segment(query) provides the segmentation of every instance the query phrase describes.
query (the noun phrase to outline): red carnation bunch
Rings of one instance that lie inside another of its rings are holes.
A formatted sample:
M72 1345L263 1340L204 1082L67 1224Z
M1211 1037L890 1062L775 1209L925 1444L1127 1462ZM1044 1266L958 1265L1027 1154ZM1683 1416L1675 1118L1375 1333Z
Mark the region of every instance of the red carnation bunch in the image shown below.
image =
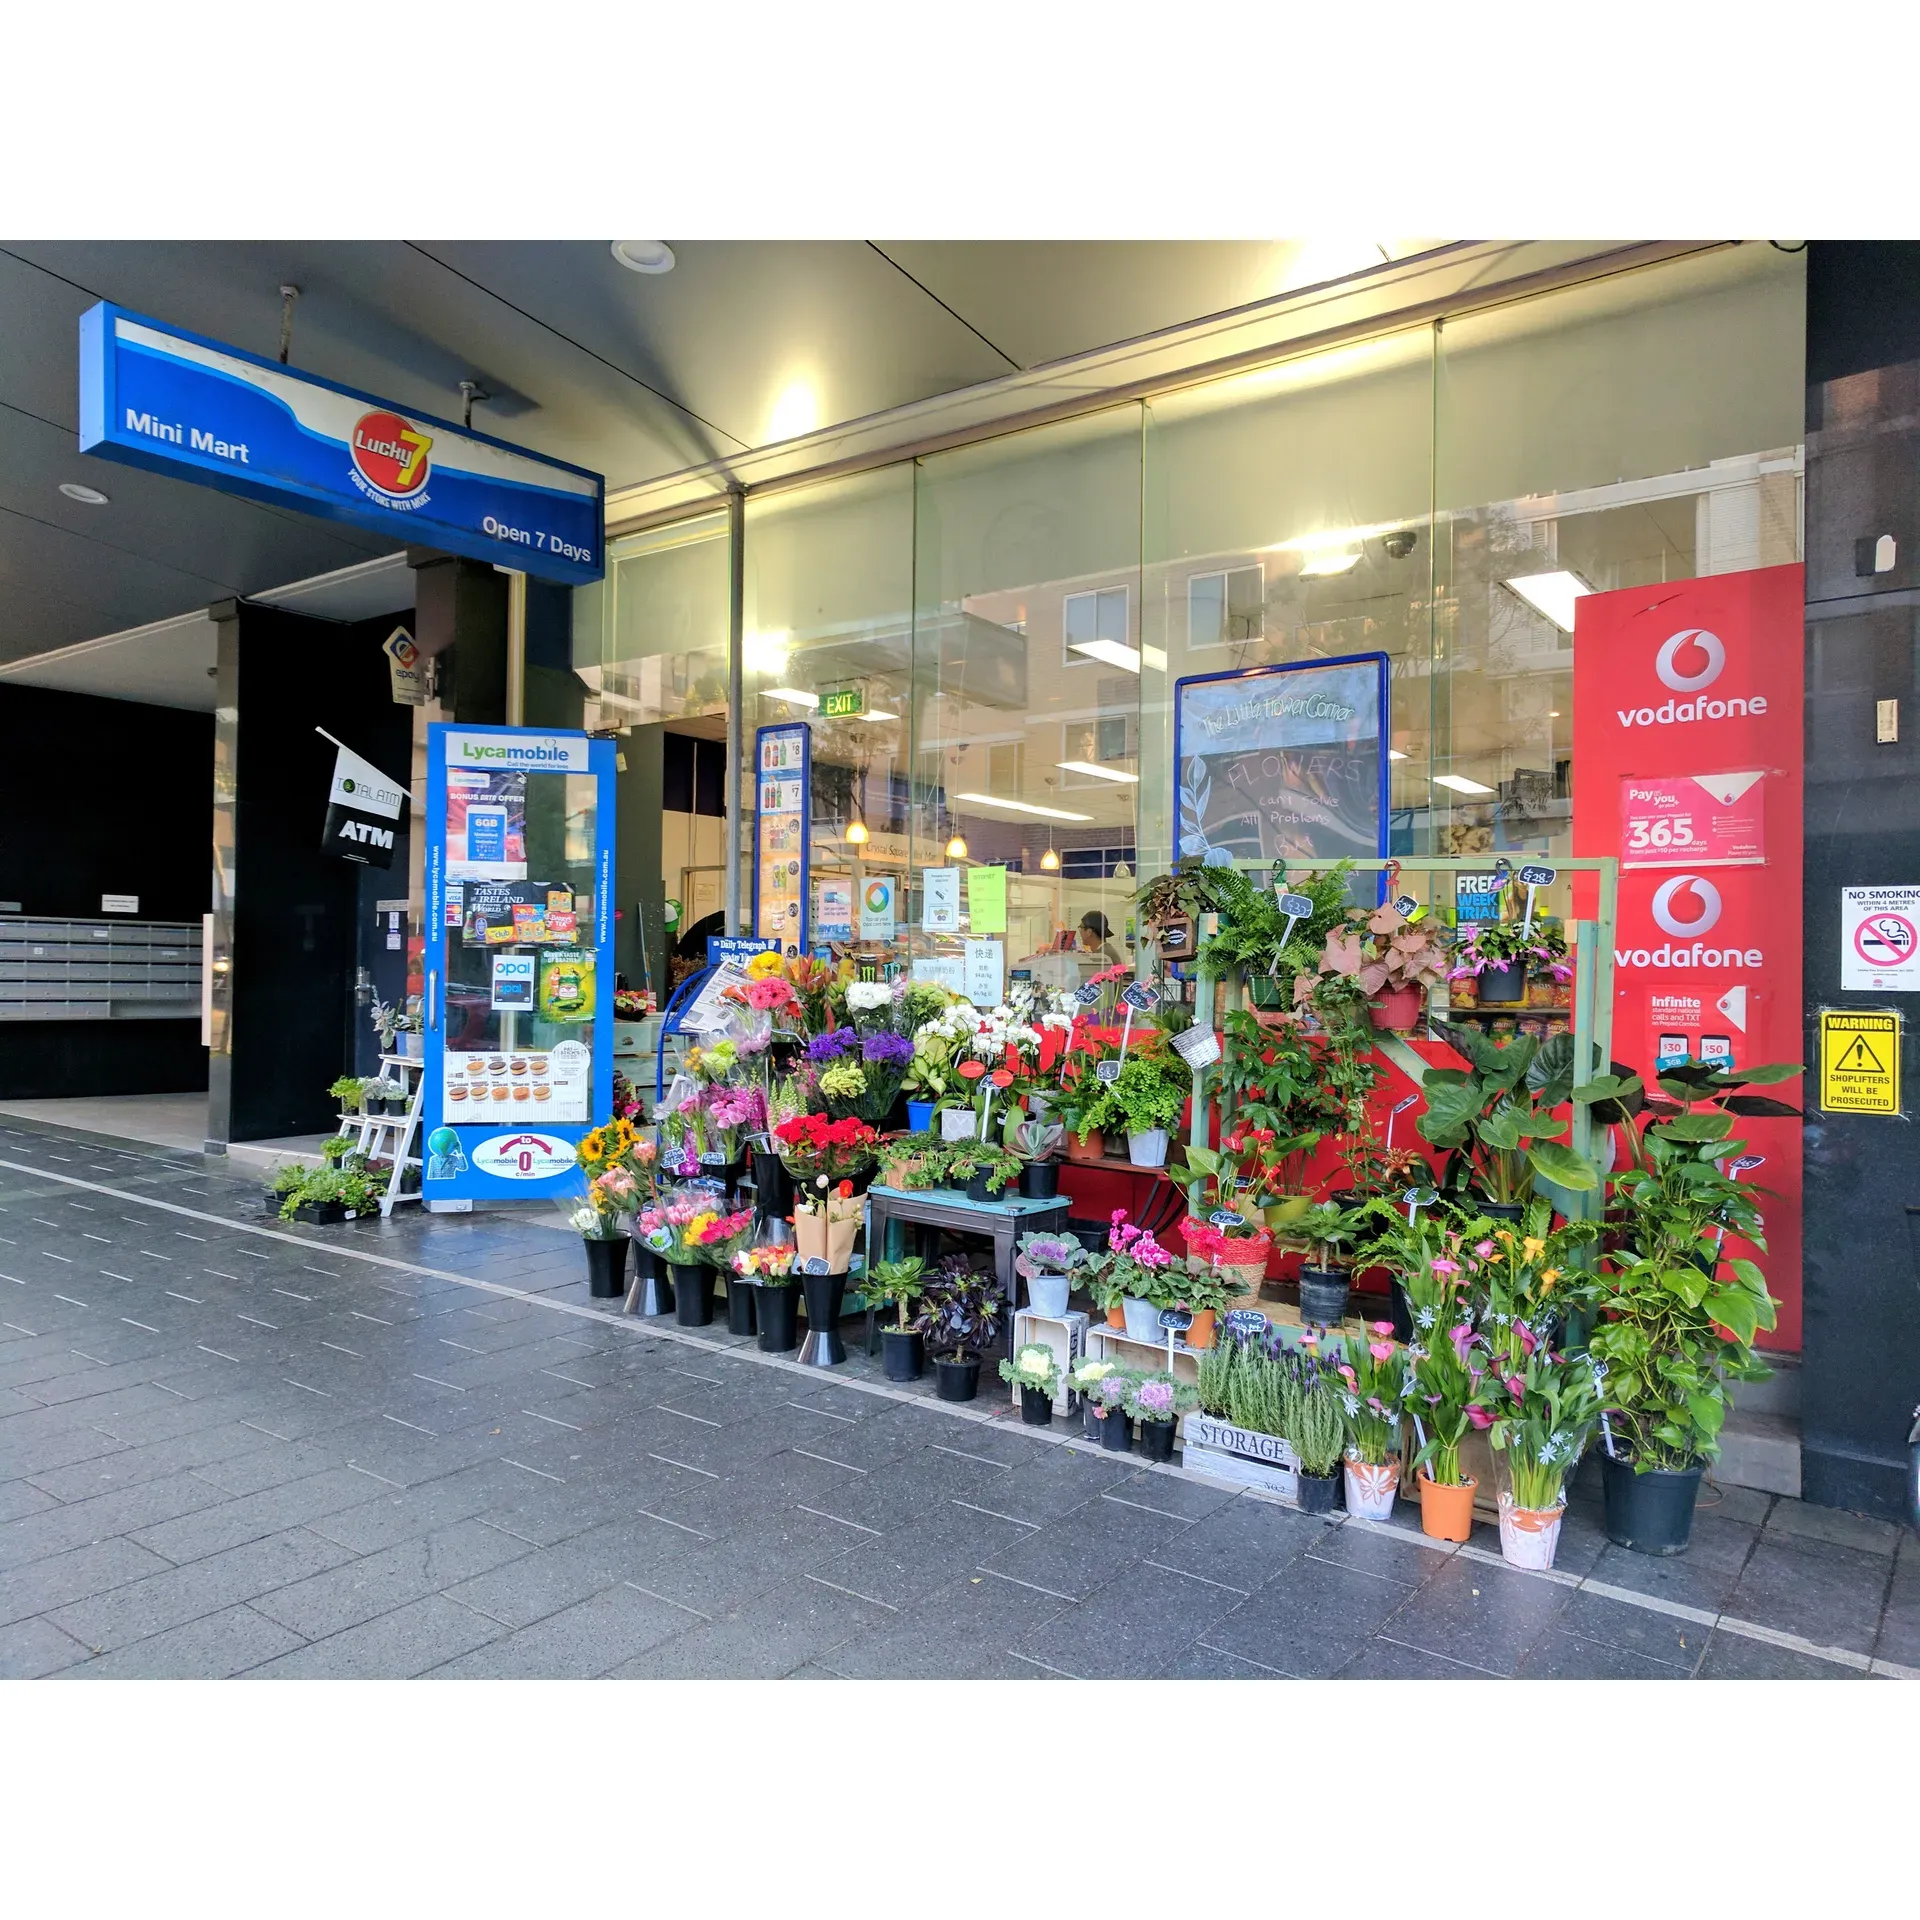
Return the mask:
M875 1164L879 1135L873 1127L853 1116L833 1121L820 1114L804 1114L783 1122L773 1130L778 1152L795 1178L806 1183L823 1176L829 1183L846 1180L867 1172Z

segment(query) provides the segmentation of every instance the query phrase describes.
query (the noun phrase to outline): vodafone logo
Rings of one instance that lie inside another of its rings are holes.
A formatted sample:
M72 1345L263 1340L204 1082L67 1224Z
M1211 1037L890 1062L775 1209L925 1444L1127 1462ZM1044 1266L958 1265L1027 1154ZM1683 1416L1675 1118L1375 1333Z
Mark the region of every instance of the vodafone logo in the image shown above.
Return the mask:
M418 431L404 417L384 409L367 412L355 423L350 442L351 457L358 474L376 491L392 499L404 499L418 493L428 479L431 437Z
M1662 685L1676 695L1700 695L1720 678L1727 665L1727 647L1715 633L1701 627L1675 631L1658 648L1653 665ZM1757 693L1748 697L1668 699L1658 707L1615 709L1622 728L1665 726L1768 714L1767 698Z
M1707 879L1682 873L1664 882L1655 892L1651 904L1652 916L1662 931L1676 939L1689 939L1706 933L1718 922L1722 907L1720 892ZM1686 917L1688 891L1693 895L1694 911L1691 918Z
M1663 685L1677 693L1695 693L1715 682L1726 667L1726 650L1721 640L1707 629L1684 629L1670 636L1659 649L1655 661L1656 672ZM1680 663L1682 652L1689 649L1705 663L1693 673L1682 672Z

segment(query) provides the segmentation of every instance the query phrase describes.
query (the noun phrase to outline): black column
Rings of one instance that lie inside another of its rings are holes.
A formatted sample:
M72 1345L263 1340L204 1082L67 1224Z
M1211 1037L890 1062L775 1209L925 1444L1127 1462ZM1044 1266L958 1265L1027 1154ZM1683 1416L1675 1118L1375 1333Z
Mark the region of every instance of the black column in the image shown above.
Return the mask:
M415 573L414 639L423 652L437 660L438 697L446 718L484 726L504 724L506 712L507 577L492 566L423 549L408 549L408 560Z
M406 785L411 754L411 709L393 703L382 643L396 622L391 615L349 626L239 601L222 604L220 678L221 746L231 770L231 888L224 1054L216 1045L211 1133L216 1141L260 1139L332 1129L336 1108L324 1090L350 1067L361 867L322 851L322 833L335 752L320 727ZM401 867L394 891L406 890Z
M1903 1504L1904 1441L1920 1389L1920 1278L1912 1207L1920 1209L1920 1080L1913 1023L1920 994L1846 992L1840 985L1841 889L1851 886L1920 884L1920 401L1920 245L1814 242L1809 257L1805 547L1808 603L1804 898L1807 1077L1804 1230L1803 1487L1809 1501L1895 1516ZM1900 1119L1819 1112L1819 1008L1849 1006L1899 1009L1906 1021ZM1899 701L1899 740L1877 741L1876 706ZM1894 565L1875 572L1877 542L1893 537Z

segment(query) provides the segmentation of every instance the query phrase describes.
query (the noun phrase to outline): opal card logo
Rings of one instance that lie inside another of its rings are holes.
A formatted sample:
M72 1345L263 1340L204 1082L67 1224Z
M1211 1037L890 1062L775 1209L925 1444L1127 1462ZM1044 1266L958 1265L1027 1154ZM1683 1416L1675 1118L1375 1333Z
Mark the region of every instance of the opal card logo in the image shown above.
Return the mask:
M375 491L393 501L412 500L427 483L432 439L395 412L377 408L362 415L354 425L349 446L356 473Z

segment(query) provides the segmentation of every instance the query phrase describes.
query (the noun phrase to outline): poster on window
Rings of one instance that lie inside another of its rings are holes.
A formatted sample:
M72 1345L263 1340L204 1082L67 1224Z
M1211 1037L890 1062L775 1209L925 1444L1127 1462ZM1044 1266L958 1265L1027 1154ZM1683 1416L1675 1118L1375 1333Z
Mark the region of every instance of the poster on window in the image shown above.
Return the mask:
M451 882L524 880L527 876L526 829L526 773L520 769L497 771L450 767L446 775L446 877Z
M1764 772L1752 771L1678 777L1635 775L1621 780L1621 862L1623 869L1766 864Z
M1306 861L1385 857L1388 850L1385 736L1388 723L1388 662L1383 653L1185 678L1175 688L1177 847L1181 856L1221 852L1235 859Z

